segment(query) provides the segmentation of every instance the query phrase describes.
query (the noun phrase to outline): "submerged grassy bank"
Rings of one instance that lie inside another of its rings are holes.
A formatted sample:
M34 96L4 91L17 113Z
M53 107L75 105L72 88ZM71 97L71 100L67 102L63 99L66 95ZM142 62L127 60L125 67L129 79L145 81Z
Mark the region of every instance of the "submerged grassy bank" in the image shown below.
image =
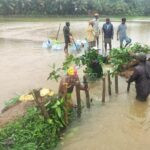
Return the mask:
M0 22L39 22L43 21L44 22L61 21L88 21L94 16L72 16L66 15L68 16L0 16ZM148 21L149 23L150 19L150 16L127 16L125 17L129 20L127 21ZM113 21L120 21L120 17L121 18L125 16L100 16L100 20L103 21L105 21L105 18L109 17Z
M22 117L8 124L4 127L0 128L0 150L20 150L21 147L21 150L52 150L57 144L64 130L72 119L72 110L71 108L66 110L65 106L65 102L63 98L60 98L56 95L52 96L46 95L42 98L46 99L44 101L45 111L47 111L48 117L45 117L45 116L39 106L32 106L32 107L28 109L27 113ZM67 112L67 116L68 114L67 121L65 115Z

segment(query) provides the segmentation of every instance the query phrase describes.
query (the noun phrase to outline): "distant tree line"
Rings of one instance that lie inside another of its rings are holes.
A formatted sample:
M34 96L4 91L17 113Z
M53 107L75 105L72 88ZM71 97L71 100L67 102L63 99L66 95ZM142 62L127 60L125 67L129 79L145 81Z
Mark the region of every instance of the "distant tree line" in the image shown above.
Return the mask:
M86 15L91 14L95 12L99 12L102 15L150 15L150 0L0 0L0 15Z

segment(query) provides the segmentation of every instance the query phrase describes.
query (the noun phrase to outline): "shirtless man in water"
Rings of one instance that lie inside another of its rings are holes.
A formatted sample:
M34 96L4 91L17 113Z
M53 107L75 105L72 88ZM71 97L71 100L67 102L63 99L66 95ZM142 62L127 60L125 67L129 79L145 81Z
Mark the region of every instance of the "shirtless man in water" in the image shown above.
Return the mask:
M82 85L80 83L79 77L78 77L76 68L75 67L71 67L67 70L67 74L61 79L59 87L59 91L58 92L61 97L64 97L70 95L70 97L72 93L75 85L79 85L80 86L80 90L86 90L86 88Z

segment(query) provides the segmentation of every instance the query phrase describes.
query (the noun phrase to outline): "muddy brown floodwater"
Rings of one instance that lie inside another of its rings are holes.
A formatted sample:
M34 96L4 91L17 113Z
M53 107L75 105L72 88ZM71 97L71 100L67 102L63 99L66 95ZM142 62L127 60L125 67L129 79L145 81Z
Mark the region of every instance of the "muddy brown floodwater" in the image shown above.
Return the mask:
M107 97L106 105L101 105L101 80L94 83L90 83L90 94L94 101L90 110L84 109L81 118L73 123L67 132L57 149L60 150L130 150L128 149L137 150L149 150L150 144L150 107L149 100L144 103L139 102L134 99L135 93L134 84L131 88L129 95L126 91L126 84L125 79L119 78L119 95L116 95L114 91L111 97ZM42 22L6 22L0 23L0 90L0 111L3 107L5 101L13 97L17 94L22 94L28 92L30 89L42 87L48 87L57 92L58 83L46 80L52 64L55 63L60 66L64 59L63 51L59 51L55 52L47 49L42 49L42 42L48 39L48 37L55 38L60 23L64 26L64 22ZM145 44L150 44L150 22L128 22L128 34L132 39L133 42L137 42ZM86 37L85 30L87 26L87 22L83 21L78 22L73 20L71 23L71 29L75 39L83 39ZM113 42L113 46L119 46L115 35ZM119 21L114 23L115 31L116 36L116 31ZM62 32L62 28L58 39L63 40Z

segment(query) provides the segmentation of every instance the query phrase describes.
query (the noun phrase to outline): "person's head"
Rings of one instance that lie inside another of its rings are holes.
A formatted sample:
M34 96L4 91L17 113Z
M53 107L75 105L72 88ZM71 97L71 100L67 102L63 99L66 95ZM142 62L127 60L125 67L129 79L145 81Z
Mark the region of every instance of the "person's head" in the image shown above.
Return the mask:
M89 25L93 26L94 24L92 20L90 22L89 20Z
M126 22L126 18L122 18L122 24L125 24Z
M97 13L95 13L94 16L97 20L99 18L99 14Z
M67 75L71 77L76 77L77 75L77 71L76 67L69 67L69 69L67 71Z
M109 24L110 23L110 19L108 18L106 18L106 23Z
M66 22L66 26L70 27L68 26L70 26L70 22Z

